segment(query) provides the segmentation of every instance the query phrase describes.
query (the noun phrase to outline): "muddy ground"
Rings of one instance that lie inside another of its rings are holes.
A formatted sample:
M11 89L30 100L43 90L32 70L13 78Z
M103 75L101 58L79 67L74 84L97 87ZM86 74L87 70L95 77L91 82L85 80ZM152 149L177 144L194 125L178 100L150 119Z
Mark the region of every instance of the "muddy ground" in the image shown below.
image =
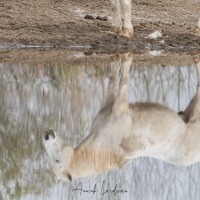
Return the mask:
M137 51L148 49L158 50L162 49L176 51L193 51L200 52L200 38L194 34L197 20L197 16L199 12L199 4L194 0L132 0L132 20L134 27L135 37L131 39L113 38L109 37L104 31L108 31L111 25L111 8L109 0L33 0L0 0L0 44L1 48L14 47L23 47L33 45L67 48L70 46L91 46L99 50L106 51L114 51L118 49ZM161 31L163 36L155 40L146 38L153 31ZM85 15L89 15L93 19L85 19ZM107 21L101 20L103 16ZM100 19L95 18L100 16Z

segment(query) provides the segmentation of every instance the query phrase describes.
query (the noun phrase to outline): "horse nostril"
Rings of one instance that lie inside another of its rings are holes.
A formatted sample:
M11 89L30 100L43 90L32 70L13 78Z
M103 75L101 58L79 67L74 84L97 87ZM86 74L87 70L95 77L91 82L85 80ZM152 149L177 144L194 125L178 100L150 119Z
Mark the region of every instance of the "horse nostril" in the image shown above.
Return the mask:
M53 130L50 130L48 131L50 135L54 138L55 138L55 135Z
M47 132L45 135L45 140L48 140L49 138L49 134Z
M45 140L48 140L50 135L54 138L55 138L55 134L54 134L53 130L48 130L47 132L46 130L45 136Z

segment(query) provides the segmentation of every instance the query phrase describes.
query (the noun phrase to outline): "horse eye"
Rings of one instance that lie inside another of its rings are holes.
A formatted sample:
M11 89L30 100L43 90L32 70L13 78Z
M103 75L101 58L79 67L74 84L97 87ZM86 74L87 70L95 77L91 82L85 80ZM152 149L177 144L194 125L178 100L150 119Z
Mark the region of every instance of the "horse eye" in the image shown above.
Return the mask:
M56 163L60 163L60 161L58 160L56 160Z

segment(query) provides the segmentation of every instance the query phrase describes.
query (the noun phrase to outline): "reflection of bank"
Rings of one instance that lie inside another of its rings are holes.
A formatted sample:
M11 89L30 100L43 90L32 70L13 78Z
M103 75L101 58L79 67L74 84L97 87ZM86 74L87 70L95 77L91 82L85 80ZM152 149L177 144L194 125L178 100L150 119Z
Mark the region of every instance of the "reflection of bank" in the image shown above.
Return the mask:
M51 167L58 178L64 181L71 180L81 177L108 171L117 167L121 168L129 161L134 158L143 156L156 158L173 164L182 165L192 165L200 160L199 154L200 150L198 141L199 139L199 120L200 113L199 102L199 92L198 88L195 96L181 116L167 107L154 103L143 103L139 102L134 104L129 104L129 96L128 98L130 69L133 57L132 53L125 53L127 54L117 55L111 64L111 73L107 93L103 99L99 111L92 122L90 134L75 148L65 145L64 141L56 134L52 131L47 131L43 139L43 143L49 157ZM200 65L197 63L197 71L200 72ZM119 78L119 72L121 68L121 78Z

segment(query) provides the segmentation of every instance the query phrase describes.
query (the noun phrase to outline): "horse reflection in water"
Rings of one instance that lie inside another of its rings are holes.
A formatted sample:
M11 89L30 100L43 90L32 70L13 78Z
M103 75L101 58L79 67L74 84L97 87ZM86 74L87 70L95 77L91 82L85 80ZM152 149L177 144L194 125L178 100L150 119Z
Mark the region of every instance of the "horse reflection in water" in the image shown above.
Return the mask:
M128 100L129 80L129 72L132 61L132 54L127 53L118 57L116 60L111 63L111 72L108 89L107 93L102 103L99 111L93 121L89 135L75 148L66 145L64 141L52 130L46 131L43 138L43 143L48 155L51 166L58 179L65 181L74 179L85 176L107 171L117 167L121 168L128 162L134 158L142 156L153 157L173 164L186 166L200 161L200 82L198 81L196 93L185 111L178 114L167 107L154 103L141 103L129 104ZM196 65L198 76L198 80L200 80L200 62ZM122 72L120 82L118 73L121 67Z

